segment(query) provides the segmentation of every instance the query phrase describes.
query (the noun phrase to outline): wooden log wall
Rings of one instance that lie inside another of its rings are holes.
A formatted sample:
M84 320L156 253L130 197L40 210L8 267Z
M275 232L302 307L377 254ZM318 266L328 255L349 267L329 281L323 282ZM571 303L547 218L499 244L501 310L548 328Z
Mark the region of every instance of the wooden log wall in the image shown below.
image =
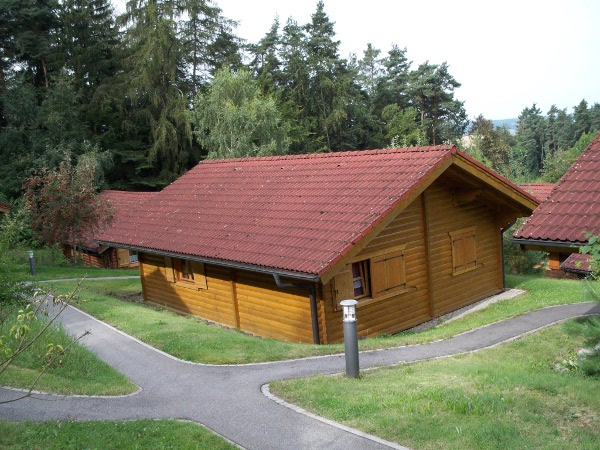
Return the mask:
M245 271L239 271L207 264L204 265L207 289L193 289L167 281L163 257L145 253L139 255L143 288L145 301L152 304L165 307L178 312L195 316L261 336L296 342L313 342L309 299L307 290L277 288L272 276Z
M356 259L360 259L360 254L365 254L399 245L406 245L404 250L407 290L402 293L392 297L359 306L357 311L359 336L368 337L383 333L395 333L411 327L428 320L430 316L430 300L426 264L424 256L425 238L424 216L420 199L413 203L394 220L375 238L364 248ZM331 282L323 287L323 297L322 306L326 316L326 334L328 343L343 341L343 332L342 313L334 302Z
M428 206L430 250L430 262L432 269L432 288L434 295L434 317L438 317L472 303L502 291L503 287L500 229L495 216L487 206L477 201L455 206L451 188L440 182L436 182L427 190ZM477 265L476 269L457 275L453 275L452 243L448 233L472 226L476 226L476 247Z
M406 291L390 298L377 301L367 301L359 302L357 313L359 335L367 337L383 333L393 334L503 291L500 229L493 214L484 204L474 201L455 207L452 188L440 181L436 181L362 250L356 259L360 259L360 255L405 244ZM477 269L458 275L453 275L452 242L449 233L472 226L476 226ZM340 309L336 307L331 282L323 286L321 305L325 315L325 326L323 333L329 343L343 341L343 328Z

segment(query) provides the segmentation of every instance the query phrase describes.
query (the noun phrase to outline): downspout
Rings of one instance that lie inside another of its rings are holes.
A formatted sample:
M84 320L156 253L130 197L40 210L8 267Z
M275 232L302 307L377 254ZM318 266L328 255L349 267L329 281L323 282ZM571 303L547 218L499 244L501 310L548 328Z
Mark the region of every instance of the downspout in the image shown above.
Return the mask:
M309 299L311 314L313 341L314 345L320 345L319 329L318 320L317 304L316 299L316 292L314 284L305 284L283 283L279 275L277 274L273 274L273 277L278 288L285 289L304 289L308 290L309 294Z

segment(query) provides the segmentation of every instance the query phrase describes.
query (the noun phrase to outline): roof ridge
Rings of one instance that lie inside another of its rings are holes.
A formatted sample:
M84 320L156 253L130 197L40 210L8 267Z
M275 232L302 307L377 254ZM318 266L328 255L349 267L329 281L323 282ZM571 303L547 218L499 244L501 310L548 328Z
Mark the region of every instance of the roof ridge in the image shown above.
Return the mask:
M365 155L394 154L399 153L418 152L441 151L450 151L457 148L454 145L444 144L443 145L427 146L405 147L377 149L357 150L340 151L323 153L312 153L253 157L230 158L214 159L206 159L200 162L202 164L228 164L237 162L264 161L274 161L297 160L324 158L330 158Z

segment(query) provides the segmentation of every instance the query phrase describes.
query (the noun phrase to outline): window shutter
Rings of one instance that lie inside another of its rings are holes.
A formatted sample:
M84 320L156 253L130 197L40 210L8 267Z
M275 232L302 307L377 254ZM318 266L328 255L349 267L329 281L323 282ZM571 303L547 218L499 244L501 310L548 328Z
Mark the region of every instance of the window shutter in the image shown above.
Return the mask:
M470 233L464 235L464 249L465 267L466 269L475 268L477 264L476 255L476 239L474 231Z
M372 297L375 298L395 292L406 290L405 274L404 255L403 250L394 252L378 256L371 259L371 277Z
M192 261L192 265L195 285L197 289L207 289L207 282L205 272L205 266L203 262Z
M333 281L333 293L334 307L339 308L339 303L343 300L350 299L354 299L354 292L352 272L351 267L347 266L343 271L334 276Z
M450 233L452 244L452 253L453 273L457 275L475 268L477 267L476 248L476 231L474 227L473 228L465 229Z
M172 258L165 256L164 259L165 268L165 272L166 278L168 282L175 282L175 276L173 270L173 265Z
M120 268L128 266L130 262L130 258L129 251L130 250L118 248L120 249L117 249L117 253L118 267Z

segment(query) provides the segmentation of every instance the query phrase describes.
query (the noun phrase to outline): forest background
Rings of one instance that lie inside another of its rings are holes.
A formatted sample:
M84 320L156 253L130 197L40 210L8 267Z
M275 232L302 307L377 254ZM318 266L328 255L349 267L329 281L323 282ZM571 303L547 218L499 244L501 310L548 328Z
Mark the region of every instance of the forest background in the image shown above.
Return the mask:
M407 49L395 44L386 55L370 44L361 54L342 59L333 23L324 11L324 3L319 1L309 23L299 24L291 17L281 24L277 18L258 43L246 42L235 34L235 26L214 3L204 0L128 0L125 13L117 15L110 0L0 0L0 201L15 203L21 198L24 181L34 172L58 168L67 151L74 163L94 161L98 189L159 190L205 158L308 153L452 143L514 182L557 181L600 128L600 104L583 100L570 113L563 104L542 112L535 104L523 108L514 133L482 116L468 119L463 102L454 95L460 83L451 75L448 62L414 64L408 57Z

